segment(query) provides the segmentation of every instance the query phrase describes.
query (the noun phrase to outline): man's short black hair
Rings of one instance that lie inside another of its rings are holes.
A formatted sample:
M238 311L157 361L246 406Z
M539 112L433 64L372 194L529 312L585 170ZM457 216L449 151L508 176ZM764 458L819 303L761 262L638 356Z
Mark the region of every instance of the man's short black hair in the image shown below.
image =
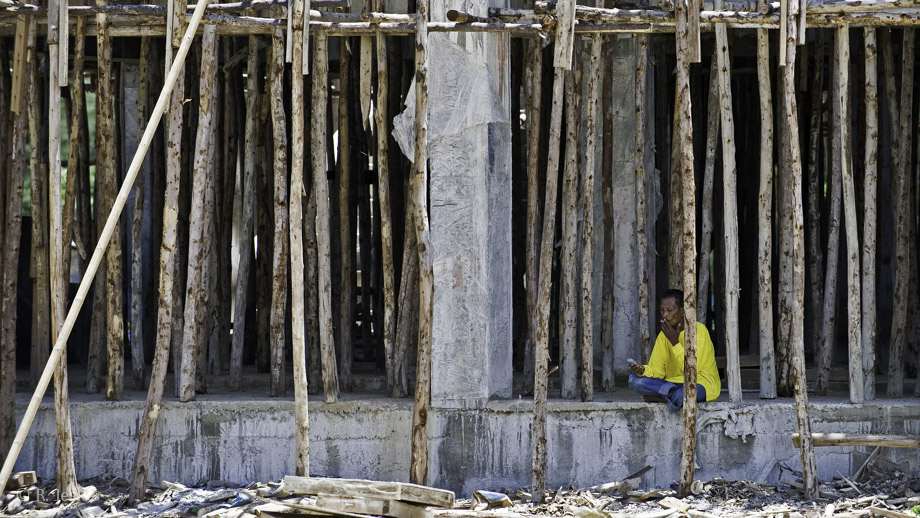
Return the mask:
M682 290L672 288L666 290L661 296L659 300L662 301L669 298L673 298L675 300L677 307L683 307L684 301L684 294Z

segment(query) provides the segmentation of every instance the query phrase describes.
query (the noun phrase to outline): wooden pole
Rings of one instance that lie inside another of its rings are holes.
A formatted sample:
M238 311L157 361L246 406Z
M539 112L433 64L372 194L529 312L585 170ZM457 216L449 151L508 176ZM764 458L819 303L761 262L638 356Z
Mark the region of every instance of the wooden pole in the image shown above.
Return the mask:
M325 152L328 93L328 67L327 34L318 32L312 39L315 46L313 50L312 109L311 128L313 147L311 151L313 187L316 199L317 213L316 236L317 240L319 301L320 344L322 359L322 372L325 402L330 403L335 402L339 395L339 388L336 367L331 308L331 271L329 223L330 212L329 207L327 172L327 160Z
M380 222L383 298L383 326L382 333L385 355L388 393L392 394L396 385L395 368L396 297L395 272L393 253L392 210L390 196L389 133L389 121L387 101L389 77L387 63L388 46L386 36L379 32L375 37L377 64L377 87L374 105L374 118L377 148L376 161L377 185L376 194L380 209ZM376 0L374 9L379 12L384 10L383 0Z
M355 255L354 234L352 230L351 193L352 189L351 182L352 171L351 160L352 151L351 102L352 102L350 72L353 57L349 47L349 38L340 38L340 55L338 121L338 148L336 169L338 188L338 205L339 273L337 338L339 342L339 382L344 390L350 391L352 382L351 366L353 357L353 327L354 321L353 304L355 300L355 283L354 260Z
M171 92L201 18L208 0L200 0L176 58L177 66L172 67L170 72L139 146L114 205L113 210L109 215L72 305L67 315L38 384L24 416L11 449L0 472L0 490L5 487L22 447L52 374L60 359L65 345L102 258L141 165L144 156L165 108L167 97Z
M585 170L582 180L582 205L583 223L582 246L582 329L581 362L582 371L581 386L581 397L584 402L593 401L594 361L594 326L595 322L593 310L594 262L594 234L596 147L599 111L598 104L600 93L600 64L605 37L598 36L591 39L591 51L588 70L588 102L586 107L587 119L586 125Z
M291 96L292 101L291 130L291 175L289 200L290 226L291 311L295 413L295 474L299 476L309 476L309 425L305 311L304 249L303 218L304 176L305 116L303 95L304 85L304 45L294 45L292 49ZM305 39L303 23L304 0L294 0L293 5L293 34L295 42Z
M697 390L696 331L696 212L691 99L689 66L693 58L691 47L692 34L688 20L690 16L684 4L679 4L676 12L677 20L676 42L677 64L676 93L677 103L675 116L678 120L678 130L674 143L680 150L680 168L671 171L679 171L681 180L680 202L682 210L681 247L683 259L683 283L685 316L684 347L684 378L683 433L681 443L679 494L683 496L690 494L690 487L693 481L696 440ZM672 250L671 254L676 254L678 250Z
M647 144L650 136L646 123L648 115L648 96L646 90L649 84L649 37L645 35L637 35L637 62L635 92L636 123L635 160L636 187L638 288L639 318L638 326L640 347L641 351L650 346L650 301L649 272L651 268L648 257L648 243L647 226L648 212L647 193L648 173L646 155ZM612 247L605 242L605 255L610 253ZM605 299L612 298L605 289ZM612 318L612 310L610 315L605 314L605 318ZM612 344L605 344L605 348L612 348ZM607 270L605 276L613 273Z
M892 321L892 337L889 352L889 360L887 394L889 398L900 398L903 394L904 361L903 359L906 340L907 310L909 296L910 234L911 208L910 199L911 167L911 150L913 138L902 138L898 139L895 188L895 244L894 305ZM906 28L903 33L901 94L900 103L900 126L898 134L903 137L911 134L914 62L914 51L915 33L913 28Z
M865 58L865 98L866 130L865 134L863 236L862 269L862 327L861 341L863 366L864 394L865 400L875 400L875 349L878 338L876 303L877 298L876 285L877 197L878 137L878 90L877 41L875 28L865 28L864 32Z
M563 102L564 72L563 68L555 67L554 75L549 133L545 198L539 268L539 290L536 305L537 323L534 347L534 418L532 428L533 453L532 462L532 500L536 505L544 502L546 481L546 404L548 375L550 298L557 198L560 139Z
M823 139L822 127L823 123L824 39L824 31L818 30L816 35L815 42L814 70L812 74L810 90L811 99L810 128L807 171L808 228L806 234L808 249L810 280L809 288L812 316L812 342L816 350L819 348L819 342L822 338L824 313L824 255L821 244L823 211L821 209L821 201L824 190L824 183L820 166L821 151Z
M738 252L737 176L735 153L734 126L734 117L732 109L731 74L731 66L727 29L724 24L716 24L716 43L717 55L723 161L723 227L725 258L725 338L727 358L726 376L728 383L729 401L740 402L742 398L740 372L738 319L740 290ZM722 0L716 0L716 9L721 9Z
M759 89L761 129L759 202L758 237L758 290L760 361L760 398L772 399L776 397L776 384L774 342L773 298L772 263L773 221L772 216L774 167L773 162L774 145L773 140L773 107L771 90L769 32L765 29L757 29L758 85Z
M186 284L186 299L182 338L180 346L181 356L179 379L179 399L183 402L195 400L196 390L196 377L202 374L198 372L199 357L207 352L203 347L205 322L207 317L207 296L205 290L205 280L208 275L207 242L210 238L205 227L206 213L213 213L213 204L208 203L207 196L209 178L216 172L208 166L208 156L216 135L214 118L217 83L217 43L216 32L211 26L205 26L202 38L201 72L199 90L199 110L197 135L194 153L193 179L189 225L188 274Z
M709 260L712 250L711 243L713 224L713 196L716 155L719 138L719 125L720 119L718 61L714 56L711 60L709 93L707 107L706 146L705 158L701 191L702 196L700 250L699 255L703 258L698 266L697 321L706 323L710 304L710 276Z
M805 284L804 273L804 261L801 152L799 138L797 109L795 97L795 61L797 40L794 30L779 43L785 47L787 60L782 68L783 93L784 143L788 150L789 162L788 166L792 181L790 186L793 209L792 225L793 257L793 298L792 314L803 314ZM793 319L790 335L793 363L794 390L796 406L796 416L798 428L804 439L801 453L804 490L806 498L815 498L817 494L817 478L813 447L811 440L811 425L808 413L808 401L806 387L804 352L804 337L803 320ZM795 13L787 15L793 20Z
M288 150L286 124L286 118L284 110L284 33L279 29L275 33L272 42L272 61L270 70L271 86L271 106L273 142L274 148L273 158L274 180L273 184L274 230L274 237L272 249L272 281L270 331L271 341L271 383L270 392L273 397L286 395L285 354L285 329L288 277L287 273L288 253L288 239L287 158Z
M410 203L418 242L419 272L419 333L415 396L413 411L410 474L410 483L426 484L428 456L427 417L430 400L433 309L433 270L428 215L428 171L427 167L428 153L428 58L427 54L428 38L427 26L429 13L429 0L418 0L415 63L415 144L413 165L410 184Z
M920 437L913 435L867 435L840 433L813 433L812 438L813 446L869 446L884 447L907 448L920 448ZM801 447L801 434L793 434L792 439L793 445L797 448Z
M533 391L531 380L534 373L536 331L538 326L537 311L537 301L539 266L539 248L541 223L539 189L540 130L541 126L543 50L539 41L535 40L528 43L527 70L525 76L525 89L528 101L526 126L527 142L526 163L527 173L527 204L526 213L525 262L527 322L523 368L525 392Z
M850 60L849 37L849 28L845 26L837 30L837 53L840 59L838 96L836 100L841 116L841 156L844 215L847 249L848 325L849 366L849 382L850 402L855 403L862 403L865 399L864 391L863 364L861 340L862 333L861 328L859 243L856 210L856 197L849 141L850 123L849 102L849 66Z
M682 230L684 226L680 195L682 178L679 173L682 161L679 134L680 113L678 93L675 89L674 106L672 114L672 124L670 158L668 182L668 219L669 223L668 246L668 286L683 290L683 261L681 242ZM650 355L652 343L646 346ZM648 357L644 350L643 357Z
M576 315L578 306L576 261L578 225L577 219L578 179L578 144L579 122L577 116L581 99L581 89L576 83L575 66L566 73L566 98L570 101L565 104L565 147L563 171L561 228L562 246L560 259L559 330L560 338L559 349L561 372L561 397L570 399L576 397L576 376L577 372L576 353L576 344L578 332Z
M255 137L258 116L259 82L262 66L259 50L260 42L257 36L249 36L246 106L245 137L241 187L242 209L242 218L240 242L240 252L235 299L232 346L228 386L229 390L239 390L242 379L242 359L245 336L250 271L252 267L253 245L253 226L256 142Z
M83 81L83 67L85 52L85 33L86 17L78 17L76 21L76 30L74 36L73 74L70 86L71 107L69 137L73 143L69 146L67 173L66 195L63 210L63 234L62 239L63 255L62 262L63 268L61 272L65 286L69 286L72 244L76 230L74 223L75 207L77 198L76 193L85 159L82 155L82 143L87 137L82 131L83 127L81 123L84 116L85 104Z
M147 194L143 179L135 187L134 211L132 216L131 237L131 327L130 342L132 354L132 376L135 390L143 390L145 385L144 316L146 289L143 273L145 243L143 233L144 207ZM148 111L147 100L150 80L149 69L150 37L141 38L141 46L139 58L139 77L137 101L136 103L139 138L142 134ZM150 175L149 158L145 163L141 174ZM69 237L64 237L68 251L70 247ZM74 162L69 162L69 166Z

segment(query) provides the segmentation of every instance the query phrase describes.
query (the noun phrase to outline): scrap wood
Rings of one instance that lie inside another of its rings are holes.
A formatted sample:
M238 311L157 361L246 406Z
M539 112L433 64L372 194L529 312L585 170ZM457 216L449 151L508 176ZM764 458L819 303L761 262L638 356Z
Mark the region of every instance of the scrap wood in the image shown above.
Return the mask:
M525 514L504 509L497 509L480 511L476 511L469 509L431 509L434 518L532 518L533 514Z
M673 497L669 497L662 498L658 503L658 505L666 509L675 509L682 513L687 513L692 507L691 505L683 501Z
M901 512L882 508L873 506L868 509L873 514L883 516L890 518L915 518L917 516L910 513Z
M655 488L641 495L630 498L630 501L639 502L643 502L655 496L663 490L662 488Z
M437 507L451 508L454 504L455 494L451 491L414 484L395 482L387 482L357 479L345 479L289 476L285 476L279 494L331 495L395 500Z
M664 510L657 511L638 513L628 513L624 515L623 514L624 518L665 518L677 513L677 509L662 509Z
M386 516L396 518L430 518L431 514L425 507L394 500L388 500L372 498L360 498L330 495L318 495L316 505L317 507L351 513L369 515Z
M838 474L844 482L854 489L860 494L863 494L863 492L855 483L844 476L838 471Z
M630 491L638 488L641 480L632 476L616 482L611 482L591 487L590 490L597 493L607 493L618 490L622 492Z
M862 465L853 476L853 480L858 481L864 474L867 467L878 455L880 451L880 446L877 446Z

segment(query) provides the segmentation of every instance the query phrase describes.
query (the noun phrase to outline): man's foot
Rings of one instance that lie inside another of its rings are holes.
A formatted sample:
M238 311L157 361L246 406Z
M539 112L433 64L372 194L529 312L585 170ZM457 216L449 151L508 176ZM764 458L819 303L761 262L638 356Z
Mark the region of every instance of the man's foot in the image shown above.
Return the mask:
M664 397L660 396L643 395L642 397L644 402L653 403L667 403L667 401Z

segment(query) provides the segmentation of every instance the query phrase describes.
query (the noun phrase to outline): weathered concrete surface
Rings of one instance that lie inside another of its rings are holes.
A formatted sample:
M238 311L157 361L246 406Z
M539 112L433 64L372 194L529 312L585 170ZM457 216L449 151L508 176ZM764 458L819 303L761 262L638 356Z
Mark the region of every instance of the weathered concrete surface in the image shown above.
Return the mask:
M269 481L294 473L293 402L282 400L255 401L202 401L183 404L167 402L160 417L149 481L169 480L190 484L200 480ZM648 464L654 468L642 478L646 487L663 486L678 478L680 417L668 413L663 405L628 402L587 403L555 402L549 403L547 484L551 487L591 485L619 479ZM481 409L453 410L434 408L430 414L430 483L469 496L473 490L528 487L531 480L531 443L532 401L492 401ZM310 404L311 474L402 481L408 478L411 401L372 400ZM796 431L792 400L765 403L756 400L736 407L720 402L702 404L698 429L697 478L753 479L774 459L792 469L800 469L798 453L789 436ZM74 403L72 409L76 469L80 479L103 474L130 477L143 401ZM920 434L920 400L872 404L820 403L810 405L814 431L886 434ZM54 416L52 406L42 405L15 470L36 470L41 478L55 476ZM826 480L840 473L851 476L865 460L868 448L824 447L816 449L819 478ZM920 471L920 450L882 448L881 457L898 463L908 472ZM774 482L780 474L776 466L767 478ZM21 399L18 406L20 417L27 402Z

